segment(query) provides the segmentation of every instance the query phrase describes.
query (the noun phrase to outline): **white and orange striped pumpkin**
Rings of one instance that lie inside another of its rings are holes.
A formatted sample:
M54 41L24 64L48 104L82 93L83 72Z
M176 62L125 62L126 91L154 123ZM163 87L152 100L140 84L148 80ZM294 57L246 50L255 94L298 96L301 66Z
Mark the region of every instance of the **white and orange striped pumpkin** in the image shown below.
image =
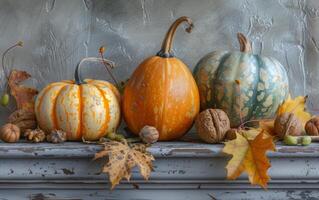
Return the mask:
M110 83L106 81L86 79L83 81L80 77L79 68L81 61L77 67L75 73L75 81L68 80L49 84L39 94L36 100L35 111L38 123L41 129L49 132L55 129L64 130L67 134L67 140L80 140L83 138L86 140L96 140L116 130L120 122L120 94L116 87Z

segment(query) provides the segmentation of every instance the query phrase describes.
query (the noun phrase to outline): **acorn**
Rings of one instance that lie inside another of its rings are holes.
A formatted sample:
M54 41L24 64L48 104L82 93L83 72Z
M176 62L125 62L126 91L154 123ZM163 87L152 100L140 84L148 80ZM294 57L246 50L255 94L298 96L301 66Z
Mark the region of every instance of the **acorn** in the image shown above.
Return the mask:
M0 138L5 142L9 143L13 143L17 142L20 138L20 128L14 124L8 123L4 125L0 128Z
M147 144L152 144L158 141L159 137L159 134L158 130L154 127L146 125L147 126L145 126L140 130L139 135L142 141Z

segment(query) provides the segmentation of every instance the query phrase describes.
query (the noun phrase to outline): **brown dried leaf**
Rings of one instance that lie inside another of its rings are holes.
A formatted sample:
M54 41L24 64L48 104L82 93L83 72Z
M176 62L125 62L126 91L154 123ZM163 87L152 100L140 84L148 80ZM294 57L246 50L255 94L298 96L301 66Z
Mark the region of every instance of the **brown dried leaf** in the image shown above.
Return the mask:
M122 178L130 179L131 175L131 171L133 167L138 166L141 174L146 181L149 178L150 174L153 169L152 162L154 159L154 157L146 151L144 151L146 147L142 144L136 145L132 147L126 144L120 142L114 141L104 143L104 149L97 153L95 155L94 159L99 159L104 157L108 157L107 161L104 165L102 169L102 173L106 173L109 175L109 179L111 183L111 190L119 183Z
M38 94L38 92L36 89L28 87L21 85L21 82L30 78L32 76L31 75L24 71L14 70L12 70L9 76L9 79L8 84L10 88L11 95L15 98L17 104L17 108L27 110L31 112L34 112L34 96Z
M29 120L34 120L35 122L36 118L35 114L34 112L30 112L22 109L18 109L20 110L17 110L10 114L8 118L8 122L13 123L13 124L18 123L22 121Z
M273 135L277 135L276 134L274 130L274 119L267 119L259 121L259 127L264 130L268 132L269 134L275 136Z
M35 114L36 113L32 112L23 109L19 109L10 114L8 118L8 122L16 125L19 127L21 132L23 133L28 129L34 129L38 126L37 125Z

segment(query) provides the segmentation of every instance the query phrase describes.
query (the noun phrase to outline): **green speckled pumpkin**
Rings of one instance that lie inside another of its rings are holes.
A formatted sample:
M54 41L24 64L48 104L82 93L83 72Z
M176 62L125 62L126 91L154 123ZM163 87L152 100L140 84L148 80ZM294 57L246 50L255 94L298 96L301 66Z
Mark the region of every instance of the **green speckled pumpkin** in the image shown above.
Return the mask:
M212 108L218 108L224 110L229 116L232 127L237 127L243 122L251 120L267 118L272 117L275 113L279 104L286 98L289 92L287 73L282 65L276 59L252 54L250 43L242 33L237 34L240 45L240 52L216 51L208 54L199 61L194 71L195 79L198 85L200 94L201 109Z

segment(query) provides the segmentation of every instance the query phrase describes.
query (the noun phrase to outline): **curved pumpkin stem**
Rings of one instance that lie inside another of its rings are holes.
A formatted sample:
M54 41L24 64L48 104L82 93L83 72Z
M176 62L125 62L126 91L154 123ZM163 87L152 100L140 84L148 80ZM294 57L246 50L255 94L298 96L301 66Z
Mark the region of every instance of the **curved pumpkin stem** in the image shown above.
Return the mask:
M114 67L114 63L112 61L105 59L93 57L88 57L83 59L77 64L77 68L76 66L74 77L75 75L75 82L78 86L79 85L87 83L82 79L81 72L81 67L83 62L98 62L107 63L112 68Z
M237 33L237 37L240 45L240 51L246 53L251 53L252 51L251 43L250 42L244 35L245 34L239 33Z
M164 57L164 58L173 57L173 55L171 51L172 47L173 39L176 31L179 25L184 22L187 22L188 26L185 30L186 32L190 33L192 29L194 26L192 20L188 17L184 16L179 18L172 24L167 32L162 44L161 50L157 53L157 56Z

